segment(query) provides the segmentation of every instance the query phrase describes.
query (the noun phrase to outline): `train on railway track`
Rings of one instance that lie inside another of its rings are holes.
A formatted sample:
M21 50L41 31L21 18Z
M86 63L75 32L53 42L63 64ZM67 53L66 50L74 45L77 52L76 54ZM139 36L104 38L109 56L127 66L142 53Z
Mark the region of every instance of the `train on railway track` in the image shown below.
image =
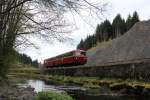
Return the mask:
M72 50L74 51L67 52L63 54L50 58L44 60L43 67L46 68L62 67L73 66L82 65L86 64L87 60L86 51L82 50Z

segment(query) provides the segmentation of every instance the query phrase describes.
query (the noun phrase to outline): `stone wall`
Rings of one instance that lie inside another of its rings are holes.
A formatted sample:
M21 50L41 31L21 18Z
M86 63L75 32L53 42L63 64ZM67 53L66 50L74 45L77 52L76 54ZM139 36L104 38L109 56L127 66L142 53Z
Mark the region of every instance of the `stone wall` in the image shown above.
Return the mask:
M75 76L91 76L105 78L103 77L113 78L111 77L115 78L119 78L126 79L130 78L131 79L146 80L150 80L150 63L132 63L127 64L121 64L115 65L103 66L87 67L83 66L85 67L74 67L58 68L53 68L45 71L48 73L54 75L58 75Z

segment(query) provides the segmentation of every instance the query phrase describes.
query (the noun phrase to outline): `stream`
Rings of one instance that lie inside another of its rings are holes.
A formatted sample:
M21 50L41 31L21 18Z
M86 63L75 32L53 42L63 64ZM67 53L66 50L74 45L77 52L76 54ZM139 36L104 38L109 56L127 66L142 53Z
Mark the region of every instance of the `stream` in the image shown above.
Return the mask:
M150 100L150 97L138 96L121 96L110 94L106 94L105 91L106 90L107 92L107 88L106 87L101 89L90 89L90 90L85 88L74 86L62 86L48 85L44 83L46 82L39 80L27 80L26 83L19 84L17 85L21 87L25 87L32 86L30 87L34 88L35 92L46 91L53 91L58 93L62 93L66 92L70 95L76 100ZM102 94L102 90L104 91Z

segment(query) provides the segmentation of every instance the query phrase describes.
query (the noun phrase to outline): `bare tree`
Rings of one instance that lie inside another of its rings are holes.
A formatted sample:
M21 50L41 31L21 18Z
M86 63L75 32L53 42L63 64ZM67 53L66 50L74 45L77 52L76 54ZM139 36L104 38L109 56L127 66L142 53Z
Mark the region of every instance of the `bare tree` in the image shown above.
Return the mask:
M92 2L92 0L41 0L1 0L0 5L0 70L1 76L5 76L8 69L8 65L4 65L7 64L5 63L11 61L10 56L9 58L11 51L12 53L14 47L21 45L26 45L31 46L29 45L34 45L33 43L29 41L28 36L34 36L39 37L42 39L48 40L55 39L61 41L65 39L68 33L70 33L72 28L72 25L68 23L66 19L64 18L64 14L68 12L80 14L81 16L80 11L83 10L89 12L92 16L94 12L98 17L103 11L104 13L105 9L102 9L107 5L105 4L101 4L101 2L99 3L94 0L96 2Z
M10 58L9 60L11 54L10 53L14 50L12 50L15 43L16 38L16 34L18 31L20 26L19 25L20 22L22 18L22 14L21 14L23 10L23 0L22 1L14 0L1 0L0 5L0 72L1 76L5 77L6 73L8 69L8 63L10 62Z

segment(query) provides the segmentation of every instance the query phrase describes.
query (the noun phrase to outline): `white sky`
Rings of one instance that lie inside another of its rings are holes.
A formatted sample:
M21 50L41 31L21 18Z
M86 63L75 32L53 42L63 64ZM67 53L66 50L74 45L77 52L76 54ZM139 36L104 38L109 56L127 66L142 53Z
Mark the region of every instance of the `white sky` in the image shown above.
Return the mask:
M71 50L76 49L77 44L80 42L81 38L85 39L88 34L93 34L95 30L96 25L100 23L100 20L93 20L93 19L89 17L85 18L88 19L92 22L89 22L94 28L88 25L77 15L75 17L74 15L76 26L77 26L77 30L73 31L72 36L72 37L74 40L73 44L71 43L65 42L67 43L55 43L51 44L51 43L48 44L44 43L40 43L40 49L36 50L34 49L28 48L25 50L20 51L23 53L25 53L30 56L33 60L37 59L40 61L42 61L47 58L52 57L57 55ZM150 19L150 0L107 0L109 3L108 11L102 16L103 20L107 19L111 21L118 13L120 13L122 17L126 19L128 15L128 14L132 14L135 11L137 11L141 20L146 20ZM73 17L70 17L71 21L73 20Z

